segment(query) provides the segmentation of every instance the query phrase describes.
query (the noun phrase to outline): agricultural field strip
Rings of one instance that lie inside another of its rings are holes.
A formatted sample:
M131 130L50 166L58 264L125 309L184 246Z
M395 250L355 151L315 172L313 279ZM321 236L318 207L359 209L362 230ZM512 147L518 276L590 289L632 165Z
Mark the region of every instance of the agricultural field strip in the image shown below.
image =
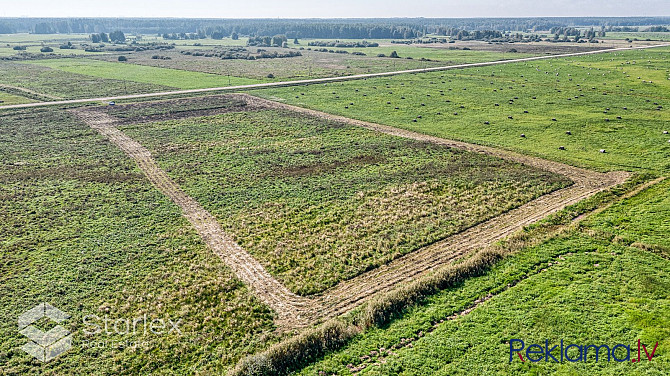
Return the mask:
M32 90L20 87L9 85L4 84L0 84L0 90L7 89L14 91L19 91L29 95L32 95L46 98L54 100L60 100L63 98L47 94L40 93Z
M450 140L373 123L356 120L259 98L245 94L238 94L250 104L292 111L333 121L346 123L390 135L427 142L463 150L485 154L545 170L568 177L576 184L543 196L508 212L472 227L462 232L403 256L385 265L341 283L314 298L315 304L312 320L335 317L354 308L376 293L390 290L398 284L447 264L470 252L487 246L532 223L603 190L622 183L631 175L626 172L601 173L508 151Z
M277 324L281 326L294 327L299 325L301 318L299 310L307 305L307 300L292 293L282 284L275 279L264 269L262 265L224 233L216 219L191 197L187 196L175 182L169 177L165 171L159 168L148 149L126 135L115 127L116 118L98 111L76 110L73 113L122 150L137 163L139 168L145 173L150 182L182 209L183 214L194 227L208 247L224 261L244 283L251 287L264 303L271 307L278 315Z
M28 108L53 105L81 104L86 103L157 97L173 95L192 94L222 91L236 91L240 90L291 86L345 81L405 74L430 72L504 64L567 57L571 57L629 50L668 47L669 43L655 45L632 47L624 47L584 52L532 57L476 63L463 64L437 67L415 69L387 72L362 74L314 79L274 82L233 86L183 90L164 92L138 94L108 97L56 101L0 106L0 109L9 109Z
M390 290L398 284L447 264L470 252L489 245L523 227L609 187L622 183L630 174L622 172L599 173L502 150L443 139L381 125L356 120L270 101L245 94L235 95L258 107L282 109L354 125L392 135L490 155L539 168L566 176L575 182L572 186L546 195L490 220L486 221L467 230L397 259L388 264L343 282L321 294L313 297L302 297L292 293L264 269L262 265L229 237L221 228L217 220L198 203L182 191L156 163L148 150L115 127L117 120L111 116L92 109L73 110L80 118L120 148L135 161L155 186L178 205L209 247L231 267L239 278L253 289L257 295L278 314L277 325L287 328L304 326L313 322L337 316L354 308L376 293Z

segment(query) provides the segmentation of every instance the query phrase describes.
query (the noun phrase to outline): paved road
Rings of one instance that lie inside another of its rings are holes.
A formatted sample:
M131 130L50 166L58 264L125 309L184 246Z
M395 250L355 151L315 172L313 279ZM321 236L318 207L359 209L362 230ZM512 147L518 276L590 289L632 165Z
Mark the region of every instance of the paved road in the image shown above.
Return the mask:
M107 97L52 101L13 105L0 106L0 109L15 109L47 106L77 104L96 102L106 102L119 100L158 97L172 95L217 92L289 86L335 82L397 75L411 73L419 73L430 72L486 66L566 57L570 57L639 49L643 49L663 47L669 47L670 43L656 45L635 47L624 47L585 52L542 56L485 62L406 70L388 72L352 75L314 79L276 82L210 88L182 90L153 93L149 93Z

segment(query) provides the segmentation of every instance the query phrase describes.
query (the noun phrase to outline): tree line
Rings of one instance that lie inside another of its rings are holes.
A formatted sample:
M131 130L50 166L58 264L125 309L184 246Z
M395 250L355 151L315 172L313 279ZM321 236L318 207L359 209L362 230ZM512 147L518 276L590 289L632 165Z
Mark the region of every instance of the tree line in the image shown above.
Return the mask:
M285 35L289 38L360 39L411 39L445 31L451 28L473 31L484 31L488 30L502 32L514 31L527 32L546 31L552 28L582 28L586 27L627 28L641 28L662 25L670 25L670 17L546 17L542 18L464 18L460 19L432 18L353 19L169 19L147 18L0 18L0 33L11 33L24 32L40 34L63 33L84 33L88 34L107 33L117 30L123 30L128 33L141 34L167 35L172 39L200 39L205 37L220 38L235 35L255 36L272 35Z

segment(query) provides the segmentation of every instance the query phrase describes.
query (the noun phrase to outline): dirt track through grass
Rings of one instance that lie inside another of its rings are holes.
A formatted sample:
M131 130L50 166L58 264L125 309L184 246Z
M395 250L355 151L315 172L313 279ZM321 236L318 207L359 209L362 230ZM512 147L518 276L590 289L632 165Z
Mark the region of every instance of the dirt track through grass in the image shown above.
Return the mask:
M358 306L377 293L389 291L399 284L413 279L459 259L463 256L489 245L528 225L596 193L625 181L630 174L623 172L600 173L503 150L444 139L382 125L360 121L279 103L243 94L235 95L255 106L288 110L333 121L342 122L392 135L490 155L564 175L574 182L573 186L553 192L445 239L399 258L383 266L343 282L321 294L311 297L301 297L294 294L267 272L260 263L229 237L222 229L216 219L191 197L187 196L175 182L160 168L147 149L116 128L117 119L94 109L72 110L75 114L121 149L134 160L152 183L182 209L184 215L195 228L205 242L236 274L238 278L246 284L270 307L277 313L277 324L284 328L295 328L340 315Z

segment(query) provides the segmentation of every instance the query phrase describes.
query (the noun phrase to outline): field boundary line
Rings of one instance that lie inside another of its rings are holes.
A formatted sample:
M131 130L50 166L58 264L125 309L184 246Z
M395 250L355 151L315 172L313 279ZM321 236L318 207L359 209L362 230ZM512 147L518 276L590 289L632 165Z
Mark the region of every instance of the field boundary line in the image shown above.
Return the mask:
M251 289L257 297L277 313L276 321L279 326L288 327L300 327L306 324L306 316L301 313L301 308L308 304L308 299L297 295L292 292L268 273L263 266L224 232L216 218L202 207L198 202L186 194L158 165L152 156L150 151L117 128L115 118L100 111L84 110L71 110L74 114L92 128L97 131L133 159L155 187L181 208L183 215L196 230L206 245L230 267L237 277Z
M81 104L95 102L106 102L119 100L149 98L177 95L233 91L314 84L355 80L415 73L422 73L487 66L568 57L583 56L604 53L664 47L670 47L670 42L656 45L629 47L622 47L591 51L563 54L538 56L514 59L452 65L447 66L413 69L397 71L374 73L311 79L253 84L197 89L180 90L165 92L134 94L129 95L67 100L0 106L0 110L5 109L16 109L60 105Z
M94 108L74 109L70 111L122 150L135 161L153 185L180 207L185 217L192 224L207 246L229 266L240 280L277 314L276 324L284 329L303 327L335 317L355 308L378 293L387 292L402 284L459 260L463 257L479 249L485 248L530 224L606 189L624 182L631 174L624 172L601 173L504 150L445 139L383 125L371 123L272 101L245 94L230 94L260 108L283 110L356 126L391 135L489 155L562 175L575 182L571 186L541 196L527 203L444 239L397 258L386 264L342 282L319 294L306 297L296 295L268 272L261 263L235 242L223 230L215 217L189 196L160 168L149 150L116 128L118 119Z
M332 121L348 124L395 136L488 155L562 175L573 181L573 185L542 196L525 204L437 242L400 257L365 273L344 281L316 296L320 310L318 317L323 318L331 318L355 308L375 294L389 291L399 284L429 273L444 265L455 262L465 255L490 245L527 226L599 192L624 182L631 174L626 172L602 173L501 149L451 140L393 127L354 119L268 100L247 94L231 94L256 106L295 112Z

